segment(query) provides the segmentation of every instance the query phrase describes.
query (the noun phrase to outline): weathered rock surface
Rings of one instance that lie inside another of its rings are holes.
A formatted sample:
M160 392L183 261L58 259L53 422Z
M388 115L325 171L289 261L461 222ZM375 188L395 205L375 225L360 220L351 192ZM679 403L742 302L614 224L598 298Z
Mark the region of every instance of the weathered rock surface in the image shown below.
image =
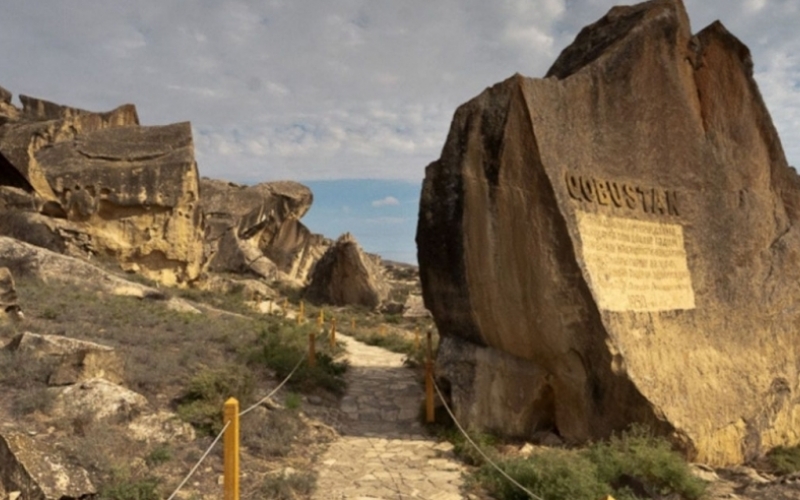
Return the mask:
M7 267L0 267L0 312L6 317L13 320L20 320L23 316L22 311L18 303L16 288L12 274Z
M320 235L312 233L299 221L311 206L314 197L308 188L298 183L286 181L264 183L252 186L244 186L217 180L202 178L201 183L201 204L206 216L206 251L209 271L253 274L269 280L287 280L302 283L306 281L313 266L331 243Z
M800 344L797 331L800 313L794 305L800 290L800 181L787 165L779 139L754 81L749 50L717 22L693 36L680 0L655 0L634 6L613 8L605 18L584 29L556 61L545 80L515 76L485 91L457 110L441 158L427 168L421 200L417 239L424 298L444 338L439 377L450 382L451 396L462 424L527 435L538 430L553 430L571 442L604 437L637 421L673 437L694 460L717 465L739 463L761 455L774 446L800 443ZM479 348L519 357L530 369L500 369L488 376L489 365L454 362L455 353ZM491 409L499 394L510 394L518 387L539 388L498 416Z
M379 257L366 254L350 234L346 233L339 238L322 257L316 265L312 273L311 280L304 294L309 300L337 305L361 305L374 309L389 297L390 289L384 278Z
M123 421L130 421L147 411L147 401L145 397L131 390L101 378L94 378L61 388L55 388L47 389L55 393L52 408L48 411L52 417L72 419L89 417L92 421L113 418Z
M54 367L48 377L48 384L56 386L73 384L93 378L103 378L114 383L122 383L124 376L124 363L112 347L77 339L59 336L25 332L16 336L6 347L10 351L26 352L32 354L34 358L51 360L47 364Z
M48 248L79 254L101 254L115 257L124 269L134 271L169 285L181 285L195 280L199 275L203 260L202 235L202 215L198 203L199 189L190 124L182 123L159 127L140 127L135 106L125 105L106 113L95 113L20 95L23 106L18 118L0 126L0 184L6 192L0 197L7 212L15 215L14 221L0 225L0 231L36 244L46 243ZM27 199L18 192L10 192L10 187L27 193Z
M97 492L85 470L72 464L50 444L14 431L0 434L0 481L7 492L20 492L19 498L25 500L76 500L90 497Z

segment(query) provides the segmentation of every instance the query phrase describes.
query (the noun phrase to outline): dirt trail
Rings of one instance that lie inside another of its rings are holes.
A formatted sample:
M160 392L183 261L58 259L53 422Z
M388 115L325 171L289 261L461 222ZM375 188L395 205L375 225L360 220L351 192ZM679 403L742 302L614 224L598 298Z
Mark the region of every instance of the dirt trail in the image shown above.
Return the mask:
M316 493L311 497L316 500L345 499L393 499L461 500L466 497L460 493L462 466L452 458L452 446L448 443L440 443L424 433L418 417L423 396L423 389L412 370L405 368L402 363L403 356L380 348L366 345L346 336L340 336L349 351L350 367L347 374L348 390L341 403L342 419L338 428L343 436L333 443L321 459Z

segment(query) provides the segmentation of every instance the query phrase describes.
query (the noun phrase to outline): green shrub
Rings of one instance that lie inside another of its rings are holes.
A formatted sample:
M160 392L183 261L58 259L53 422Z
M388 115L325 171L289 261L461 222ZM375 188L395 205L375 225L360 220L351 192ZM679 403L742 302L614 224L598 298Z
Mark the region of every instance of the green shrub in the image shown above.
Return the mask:
M298 436L303 430L304 426L297 413L289 410L271 410L266 413L265 419L251 413L242 417L241 424L241 435L242 443L247 449L250 454L261 457L282 457L288 455Z
M675 493L687 499L692 500L700 498L705 491L706 483L693 475L684 459L677 453L673 451L670 443L664 438L656 437L642 426L633 426L629 430L604 442L594 444L583 453L596 464L599 480L616 487L622 487L627 478L632 478L651 494L665 496Z
M214 436L220 432L223 426L222 421L223 404L228 398L235 397L243 407L250 402L253 391L253 382L252 377L248 371L239 365L233 364L217 369L205 369L192 378L184 392L179 399L177 413L185 421L190 423L201 432Z
M309 472L298 472L290 474L270 475L265 478L261 486L260 491L262 498L267 498L277 500L293 500L304 497L311 494L314 489L316 479L313 473Z
M316 326L311 324L301 325L276 323L263 330L255 342L246 353L247 362L252 366L263 366L273 370L277 378L282 380L288 376L300 360L304 359L286 385L302 392L308 392L316 388L322 388L340 395L344 391L345 385L343 376L347 368L347 363L343 361L335 361L332 356L339 351L338 346L332 350L324 338L318 338L316 344L316 365L311 367L305 359L308 355L308 334L315 331Z
M159 500L162 498L158 491L159 480L152 477L148 477L136 479L123 475L114 475L109 483L100 488L98 498L101 500Z
M606 494L611 493L611 488L598 479L596 465L588 459L575 452L555 449L550 449L526 459L515 459L502 461L498 465L510 476L537 495L547 500L597 500ZM513 484L488 464L484 464L477 475L482 485L500 500L529 500L529 495Z
M800 471L800 446L788 447L780 446L771 450L767 454L767 460L771 468L777 473L782 475L789 474Z
M172 454L170 449L165 443L154 448L145 458L145 462L148 466L152 467L160 465L165 463L172 459Z

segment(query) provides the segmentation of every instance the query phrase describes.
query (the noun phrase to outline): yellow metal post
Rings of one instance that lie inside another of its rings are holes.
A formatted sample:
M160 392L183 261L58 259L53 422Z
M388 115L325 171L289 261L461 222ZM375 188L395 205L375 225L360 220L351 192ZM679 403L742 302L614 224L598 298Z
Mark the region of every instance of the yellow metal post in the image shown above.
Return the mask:
M299 307L299 311L297 317L297 323L301 325L304 321L304 316L305 310L303 301L300 301Z
M322 309L320 309L318 318L317 319L317 325L320 329L323 327L324 323L324 310Z
M312 332L309 335L308 361L310 367L314 367L316 363L315 342L316 333Z
M288 298L285 298L283 304L283 314L284 318L287 317L288 313Z
M329 340L330 338L330 347L333 348L335 347L336 339L336 320L334 317L331 321L331 328L330 335Z
M239 404L238 400L234 398L230 398L224 403L223 420L223 424L229 424L225 431L224 440L224 500L239 500L239 459L240 455L239 450Z
M435 422L434 403L434 391L432 345L432 336L430 330L427 333L427 343L428 347L426 361L426 373L425 377L426 387L426 420L429 424Z
M381 324L379 330L380 334L382 337L386 335L386 328L385 324Z

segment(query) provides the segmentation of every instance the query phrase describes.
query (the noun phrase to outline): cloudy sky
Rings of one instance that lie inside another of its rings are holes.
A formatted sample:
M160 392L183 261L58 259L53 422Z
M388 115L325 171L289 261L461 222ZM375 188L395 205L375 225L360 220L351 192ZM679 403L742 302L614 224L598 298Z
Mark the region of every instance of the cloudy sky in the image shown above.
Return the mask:
M600 18L615 2L611 0L191 0L137 0L133 1L67 0L4 0L0 26L0 85L12 91L94 110L107 110L127 101L136 104L143 124L162 124L187 120L192 121L200 174L245 183L291 178L313 184L317 202L308 217L311 228L335 237L331 229L346 220L355 224L350 230L372 251L394 252L386 257L414 261L413 234L419 186L426 165L438 156L455 108L488 86L518 72L528 76L542 76L563 47L569 44L582 26ZM790 163L800 166L800 0L685 0L695 32L718 18L752 49L757 80L779 131Z

